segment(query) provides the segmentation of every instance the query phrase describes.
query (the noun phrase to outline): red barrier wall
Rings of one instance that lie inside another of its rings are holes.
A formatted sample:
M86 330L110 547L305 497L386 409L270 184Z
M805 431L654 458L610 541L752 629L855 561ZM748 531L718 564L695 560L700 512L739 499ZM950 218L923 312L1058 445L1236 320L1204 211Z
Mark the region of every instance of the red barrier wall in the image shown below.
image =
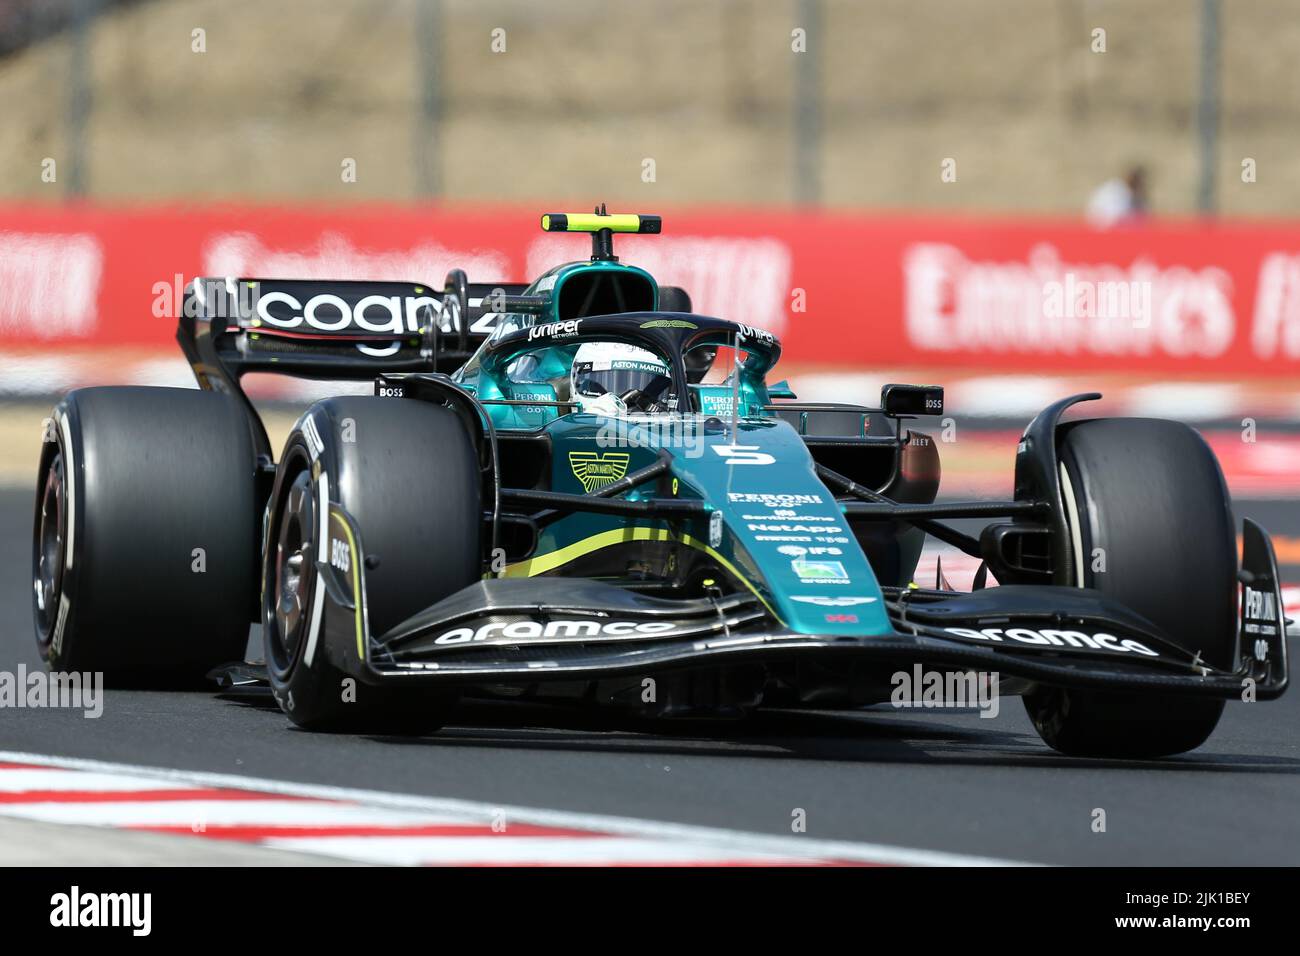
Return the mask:
M697 310L769 328L782 336L789 359L842 366L947 365L1012 370L1124 370L1241 376L1300 372L1300 223L1166 223L1101 232L1077 222L695 210L683 213L646 208L666 215L662 237L618 237L619 256L691 291ZM559 260L587 256L587 237L543 235L534 209L366 206L325 209L251 207L143 208L0 206L0 348L78 343L167 346L174 332L174 289L196 274L397 279L440 285L448 268L463 266L473 281L524 280Z

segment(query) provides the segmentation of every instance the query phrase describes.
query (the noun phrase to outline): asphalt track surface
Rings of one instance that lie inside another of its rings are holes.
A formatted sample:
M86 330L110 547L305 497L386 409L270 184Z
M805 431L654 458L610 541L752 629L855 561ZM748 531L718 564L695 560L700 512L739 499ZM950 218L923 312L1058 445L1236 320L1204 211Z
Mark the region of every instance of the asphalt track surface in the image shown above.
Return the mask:
M567 710L515 705L467 705L439 735L413 739L313 735L295 730L270 702L226 699L206 694L110 691L97 721L67 710L0 710L0 750L54 755L605 815L790 836L793 810L805 810L809 838L857 841L1039 863L1145 865L1298 864L1300 856L1300 691L1294 690L1276 703L1230 703L1217 732L1195 753L1158 762L1077 760L1056 755L1040 742L1017 699L1004 699L997 719L982 719L973 711L896 711L887 707L855 712L761 716L743 725L695 725L665 730ZM26 490L2 490L0 508L0 670L40 666L31 635L29 560L32 494ZM1278 534L1300 533L1300 502L1244 502L1237 509ZM1092 832L1093 808L1106 810L1106 833ZM1300 580L1293 567L1284 579Z

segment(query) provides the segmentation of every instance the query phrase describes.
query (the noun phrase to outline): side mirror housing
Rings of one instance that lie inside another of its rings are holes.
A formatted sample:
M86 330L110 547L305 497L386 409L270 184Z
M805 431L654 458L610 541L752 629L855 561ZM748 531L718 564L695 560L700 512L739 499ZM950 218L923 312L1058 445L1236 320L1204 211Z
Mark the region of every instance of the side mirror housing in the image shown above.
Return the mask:
M895 384L885 384L881 391L881 407L886 414L895 415L942 415L944 411L944 390L942 386Z

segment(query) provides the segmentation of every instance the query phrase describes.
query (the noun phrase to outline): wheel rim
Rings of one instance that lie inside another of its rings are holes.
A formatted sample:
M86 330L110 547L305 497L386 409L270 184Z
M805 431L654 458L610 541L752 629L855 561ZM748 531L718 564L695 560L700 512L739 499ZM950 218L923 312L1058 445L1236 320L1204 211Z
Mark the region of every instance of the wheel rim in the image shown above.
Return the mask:
M310 475L304 470L295 479L286 495L280 519L275 548L272 619L273 638L270 644L275 666L284 674L292 669L306 644L311 615L311 602L314 595L316 542L315 503Z
M62 454L56 452L45 474L36 531L34 581L37 627L42 644L47 644L52 640L62 591L64 563L64 541L66 536L65 509L65 480Z

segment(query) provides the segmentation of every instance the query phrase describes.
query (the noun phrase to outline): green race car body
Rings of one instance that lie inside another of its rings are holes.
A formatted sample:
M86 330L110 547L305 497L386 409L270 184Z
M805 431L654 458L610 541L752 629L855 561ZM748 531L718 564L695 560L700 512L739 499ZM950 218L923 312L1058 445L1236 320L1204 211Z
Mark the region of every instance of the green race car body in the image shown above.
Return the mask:
M1062 702L1115 693L1140 723L1171 700L1207 701L1187 737L1147 736L1146 752L1175 752L1205 739L1226 697L1277 697L1287 686L1285 627L1271 542L1247 520L1238 568L1221 472L1201 439L1177 422L1062 421L1065 412L1097 394L1061 398L1029 423L1014 454L1014 497L1000 501L939 500L939 447L909 421L944 412L941 387L887 384L877 405L798 402L786 383L771 381L782 350L777 336L739 321L694 313L687 294L612 256L615 232L658 233L658 217L603 215L542 217L544 229L592 232L593 257L557 266L528 284L473 283L454 270L440 290L413 283L241 279L195 280L178 336L201 387L242 402L257 458L256 500L263 502L261 622L267 635L269 681L282 705L299 723L316 724L340 679L395 697L473 693L596 699L663 716L740 713L774 703L845 707L888 700L898 672L916 665L1002 677L1001 693L1024 693L1042 733L1058 748L1086 752L1101 730L1062 735ZM250 371L374 381L374 398L324 400L307 409L278 457L239 380ZM1158 467L1178 476L1194 465L1202 477L1184 481L1187 507L1215 513L1215 560L1200 561L1181 543L1160 551L1158 536L1180 537L1198 517L1168 514L1139 477ZM980 560L972 591L917 585L916 565L927 536ZM593 387L600 374L621 369L640 376L634 388ZM1121 552L1109 578L1084 559L1110 546ZM1188 580L1187 595L1212 596L1203 613L1178 597ZM1148 467L1137 459L1153 446L1167 459ZM587 361L594 348L634 358Z

